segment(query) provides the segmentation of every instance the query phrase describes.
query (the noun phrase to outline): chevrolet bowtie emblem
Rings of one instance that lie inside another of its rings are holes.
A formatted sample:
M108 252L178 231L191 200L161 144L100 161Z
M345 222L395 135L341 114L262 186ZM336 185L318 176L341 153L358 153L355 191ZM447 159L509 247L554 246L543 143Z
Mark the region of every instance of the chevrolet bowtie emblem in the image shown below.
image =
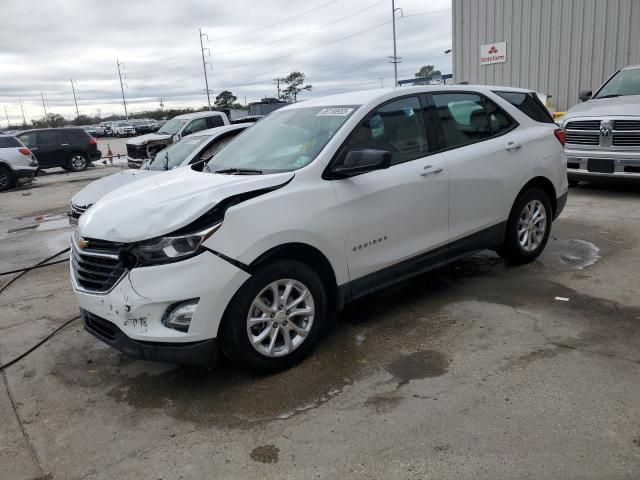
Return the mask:
M85 238L79 238L78 243L78 245L80 249L84 249L88 247L89 245L89 241L84 239Z

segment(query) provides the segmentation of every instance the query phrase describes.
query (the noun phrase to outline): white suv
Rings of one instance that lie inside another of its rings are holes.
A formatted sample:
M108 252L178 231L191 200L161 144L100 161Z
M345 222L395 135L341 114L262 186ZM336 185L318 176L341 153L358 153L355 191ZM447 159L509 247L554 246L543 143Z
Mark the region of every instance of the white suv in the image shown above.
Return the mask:
M292 365L310 351L333 312L356 298L482 249L495 249L512 263L533 261L545 247L553 222L566 203L567 177L562 144L564 136L531 90L464 85L365 91L309 100L278 109L233 140L213 158L202 172L182 168L126 185L105 196L83 214L72 240L71 278L87 331L114 347L139 358L205 365L212 362L219 348L236 362L255 370L272 371Z

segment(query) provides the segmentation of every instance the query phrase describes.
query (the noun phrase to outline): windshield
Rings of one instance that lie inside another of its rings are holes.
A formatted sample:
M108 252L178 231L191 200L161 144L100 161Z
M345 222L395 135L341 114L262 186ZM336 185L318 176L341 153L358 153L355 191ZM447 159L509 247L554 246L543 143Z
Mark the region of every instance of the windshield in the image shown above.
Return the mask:
M157 133L163 134L174 135L186 124L188 120L184 119L172 119L165 124Z
M146 168L149 170L154 170L159 171L164 170L168 170L179 167L196 149L201 144L209 137L201 134L201 136L191 136L184 138L159 152Z
M593 98L607 98L621 96L636 95L640 95L640 68L636 69L622 70L612 77L596 94Z
M207 170L213 172L230 169L241 169L258 170L262 173L270 173L296 170L312 162L324 147L357 108L355 105L347 107L308 107L275 111L245 131L239 140L230 143L210 161Z

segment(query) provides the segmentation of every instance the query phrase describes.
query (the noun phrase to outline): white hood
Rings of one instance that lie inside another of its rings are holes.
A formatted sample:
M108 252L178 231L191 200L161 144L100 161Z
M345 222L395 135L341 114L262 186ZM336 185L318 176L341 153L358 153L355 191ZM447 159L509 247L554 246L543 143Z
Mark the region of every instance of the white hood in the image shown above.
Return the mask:
M191 223L224 199L234 195L284 184L294 176L293 172L265 175L227 175L196 172L188 168L180 168L157 175L150 176L117 189L106 195L81 216L78 227L80 235L89 238L128 243L149 239L172 232Z
M131 138L125 143L136 146L142 145L153 142L163 140L170 140L172 137L172 135L155 133L151 133Z
M73 205L84 207L92 205L104 196L115 189L154 174L163 173L162 171L144 170L126 170L101 178L90 183L72 197L71 201Z
M625 96L602 99L593 99L576 105L568 110L563 119L563 121L574 118L585 117L622 116L631 116L640 117L640 95L635 95L631 96Z

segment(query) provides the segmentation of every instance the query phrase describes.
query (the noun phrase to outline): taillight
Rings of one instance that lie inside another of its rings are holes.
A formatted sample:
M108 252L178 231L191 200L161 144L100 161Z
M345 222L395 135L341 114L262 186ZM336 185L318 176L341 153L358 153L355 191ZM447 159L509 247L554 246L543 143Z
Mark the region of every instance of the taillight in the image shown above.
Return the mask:
M27 156L31 155L31 151L27 148L19 148L19 153L20 153Z
M566 134L564 130L562 129L556 129L554 132L555 135L559 142L564 146L566 143Z
M89 140L89 144L93 145L97 145L97 140L93 137L92 136Z

